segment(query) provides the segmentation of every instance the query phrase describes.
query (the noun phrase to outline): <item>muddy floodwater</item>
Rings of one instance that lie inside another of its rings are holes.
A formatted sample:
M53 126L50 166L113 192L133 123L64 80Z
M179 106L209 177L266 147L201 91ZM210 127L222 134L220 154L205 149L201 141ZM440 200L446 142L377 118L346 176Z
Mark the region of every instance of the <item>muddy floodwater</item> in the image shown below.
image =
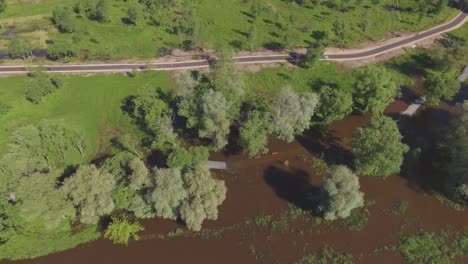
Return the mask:
M228 153L215 153L210 159L227 161L231 170L227 172L217 172L226 182L228 190L227 199L219 209L219 220L204 222L205 231L198 234L186 231L179 236L167 237L168 233L184 226L173 221L153 219L141 221L145 228L140 241L133 241L127 246L117 246L106 240L101 239L70 250L31 260L12 262L20 264L59 264L108 263L117 264L140 263L201 263L205 264L292 263L307 254L313 253L327 246L337 251L352 254L356 263L403 263L403 259L398 253L382 250L383 246L391 246L406 235L415 233L420 230L437 231L448 228L460 230L468 226L468 211L458 212L442 204L414 179L397 175L383 179L379 177L361 177L360 182L367 201L371 201L368 223L362 231L349 231L340 223L316 223L313 216L288 222L287 226L276 230L256 224L253 220L262 215L272 215L276 219L281 219L281 215L288 210L288 203L307 210L310 206L308 196L319 188L323 177L312 169L311 162L318 155L328 162L349 164L353 158L348 148L352 135L356 128L369 122L369 116L349 116L344 120L333 123L328 132L312 130L296 141L289 143L275 141L271 143L269 154L252 160L235 150ZM396 100L387 110L387 114L394 116L409 104ZM400 215L392 213L392 209L399 201L407 201L409 206L406 212ZM448 112L441 110L432 113L442 126ZM439 123L418 121L419 130L428 130ZM415 142L425 135L408 136ZM399 120L407 123L411 124L411 120Z

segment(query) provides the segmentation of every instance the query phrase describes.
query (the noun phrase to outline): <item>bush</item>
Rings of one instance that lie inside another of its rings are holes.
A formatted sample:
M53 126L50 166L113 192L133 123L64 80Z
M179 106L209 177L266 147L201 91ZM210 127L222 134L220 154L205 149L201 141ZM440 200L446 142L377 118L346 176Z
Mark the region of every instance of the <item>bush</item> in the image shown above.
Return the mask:
M428 264L450 264L450 258L448 249L445 245L445 241L441 238L432 233L422 233L417 235L411 236L405 239L399 244L397 248L403 255L408 262L408 263L413 264L427 263Z
M45 75L40 73L36 75L26 83L25 95L26 99L36 104L44 100L45 97L53 93L57 89L59 84L56 79L51 79Z
M112 223L108 226L104 236L106 238L112 240L114 244L123 244L128 245L128 241L132 239L139 240L138 232L145 230L139 223L133 223L129 222L126 218L121 219L117 219L113 218Z
M52 60L59 60L67 58L71 58L76 56L77 52L72 42L67 40L62 40L64 41L56 41L51 45L48 47L47 52L48 57Z
M326 249L322 249L318 255L309 255L305 256L301 259L298 261L294 263L297 264L325 264L329 263L338 264L351 264L353 263L352 256L349 254L344 254L336 252L332 249L324 248Z

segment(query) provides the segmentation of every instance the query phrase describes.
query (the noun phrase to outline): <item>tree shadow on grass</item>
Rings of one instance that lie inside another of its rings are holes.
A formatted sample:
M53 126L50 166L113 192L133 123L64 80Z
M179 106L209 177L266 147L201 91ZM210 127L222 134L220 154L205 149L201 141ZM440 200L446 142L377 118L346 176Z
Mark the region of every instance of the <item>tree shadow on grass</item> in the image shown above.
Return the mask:
M320 187L311 185L309 181L309 177L308 173L302 170L295 170L294 173L272 166L265 170L264 175L264 179L267 184L271 186L276 193L278 197L289 202L302 209L307 210L315 209L319 200L316 198L320 196Z
M301 136L297 137L297 139L310 153L317 156L321 156L328 164L343 164L349 166L353 164L354 157L350 150L346 149L340 145L340 139L333 134L333 131L328 128L314 127L304 132Z
M418 53L416 54L411 54L408 59L400 60L394 60L387 64L391 68L403 74L411 76L417 75L422 76L426 74L426 69L435 67L435 63L429 54L425 53Z

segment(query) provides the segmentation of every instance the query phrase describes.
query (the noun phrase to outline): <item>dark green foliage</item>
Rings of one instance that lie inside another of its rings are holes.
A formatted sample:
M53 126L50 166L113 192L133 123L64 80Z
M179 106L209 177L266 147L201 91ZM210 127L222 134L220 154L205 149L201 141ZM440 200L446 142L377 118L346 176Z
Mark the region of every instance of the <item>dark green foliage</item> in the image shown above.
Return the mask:
M143 19L144 13L144 11L142 7L139 3L135 1L128 7L127 12L128 19L135 25L139 25Z
M326 248L321 250L319 254L309 255L303 257L303 258L293 264L353 264L352 255L348 254L344 254L336 252L332 249Z
M0 13L4 12L7 6L7 4L6 0L0 0Z
M240 130L240 144L245 150L247 154L251 157L253 157L259 154L264 154L269 151L267 147L269 134L271 133L270 125L271 119L271 114L254 110L249 113L247 119L243 124Z
M333 87L328 85L324 85L319 88L320 102L317 110L316 115L323 123L328 124L336 120L340 120L352 112L353 108L353 100L352 95L348 92L344 90L339 87Z
M25 96L27 100L37 104L45 100L46 97L51 94L60 87L60 83L55 79L51 78L45 74L40 73L32 75L34 76L26 82Z
M370 66L360 71L355 84L355 92L354 96L355 106L354 104L356 110L362 113L382 113L387 105L391 102L393 98L397 95L398 87L389 71L382 67Z
M465 101L461 108L461 113L453 120L451 125L444 138L442 145L443 155L449 161L444 165L446 176L446 189L449 197L456 201L464 204L468 204L468 163L465 161L468 154L468 102Z
M449 251L446 245L444 240L440 237L432 233L422 233L417 235L411 236L405 239L398 245L397 249L402 253L409 264L418 264L422 263L433 264L447 264L451 263L449 255Z
M324 50L324 46L320 44L315 44L317 45L313 45L307 49L307 51L302 62L302 66L306 68L310 68L312 66L320 59L323 54Z
M76 48L71 41L67 40L57 40L52 44L48 46L47 53L48 57L52 60L63 60L63 59L75 57L77 54Z
M456 79L456 71L449 72L439 71L429 71L426 77L426 81L428 94L428 104L435 106L438 105L441 99L451 100L456 93L460 90L460 85Z
M92 18L101 22L108 22L110 19L110 7L109 0L98 0L98 1L95 7L94 13L92 17Z
M149 134L153 137L151 144L151 146L161 148L165 150L174 147L176 140L176 135L173 131L172 122L172 109L167 105L168 98L165 98L158 88L147 86L140 93L133 97L130 97L125 107L130 116L134 119L138 126L145 130Z
M30 42L28 40L20 38L15 37L15 38L10 39L8 45L8 52L9 56L13 59L18 58L25 59L31 56L32 56L32 46Z
M361 175L385 176L400 172L400 168L403 162L404 154L409 150L408 146L401 142L402 137L395 122L391 118L383 116L377 116L366 126L358 129L353 136L352 149L355 156L355 162L356 172Z
M76 29L76 24L77 22L73 12L70 8L66 7L62 7L60 8L55 8L53 11L52 18L54 22L60 31L63 32L70 33L75 31Z
M188 149L182 147L178 147L169 155L167 163L170 168L182 168L182 169L195 167L196 166L205 166L208 160L209 152L207 148L203 147L192 147Z

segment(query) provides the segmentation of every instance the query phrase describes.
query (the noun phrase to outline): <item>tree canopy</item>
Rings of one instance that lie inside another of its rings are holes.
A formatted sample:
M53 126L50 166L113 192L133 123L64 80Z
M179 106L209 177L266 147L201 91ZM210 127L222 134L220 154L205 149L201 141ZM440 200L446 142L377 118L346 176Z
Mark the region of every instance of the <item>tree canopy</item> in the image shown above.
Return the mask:
M356 172L360 175L370 175L385 176L400 172L400 168L403 162L404 155L410 148L402 142L402 137L395 122L391 118L383 116L377 116L367 125L358 129L353 136L352 149L355 156L355 164Z
M94 224L98 222L101 216L111 213L115 205L112 196L112 194L116 186L116 181L113 175L107 172L100 171L95 165L81 165L73 175L66 179L63 183L62 189L64 192L78 209L80 221L87 224Z
M398 90L398 86L389 71L381 67L371 66L362 70L359 74L356 81L354 98L356 110L362 113L382 113L386 107L397 94Z
M460 90L460 85L456 79L456 71L450 71L448 72L444 71L429 71L426 77L427 90L428 94L428 104L436 106L438 105L441 99L451 100L456 93Z
M358 189L360 188L358 178L350 169L343 165L336 165L329 168L325 177L322 189L324 192L326 197L321 206L324 212L325 219L330 220L334 220L338 218L346 218L350 215L352 210L364 206L364 194Z
M319 100L317 95L309 92L301 94L296 93L291 88L287 87L279 92L273 99L273 107L272 128L277 137L288 142L293 141L294 136L301 133L310 126L310 120L314 113Z
M328 124L336 120L341 120L347 115L351 113L353 109L353 99L351 93L348 92L338 87L332 87L328 85L324 85L320 87L319 96L320 94L320 103L317 110L316 115L323 123Z

